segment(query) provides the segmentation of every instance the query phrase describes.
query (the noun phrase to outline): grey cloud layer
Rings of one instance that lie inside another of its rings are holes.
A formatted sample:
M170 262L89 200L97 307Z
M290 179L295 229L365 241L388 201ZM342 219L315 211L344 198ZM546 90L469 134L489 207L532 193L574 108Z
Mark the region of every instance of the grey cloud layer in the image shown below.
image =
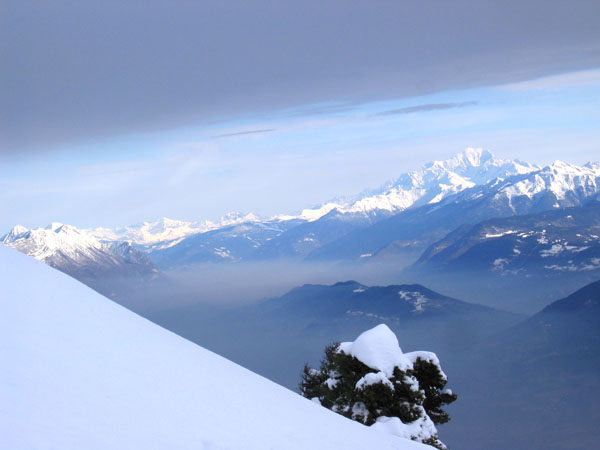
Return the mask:
M330 101L359 101L414 95L440 90L516 81L549 74L600 66L600 1L559 2L543 0L490 2L472 1L331 1L277 2L257 0L247 1L135 1L92 0L84 2L60 0L50 2L5 0L0 6L0 147L5 152L62 144L92 137L159 129L226 117L231 114Z

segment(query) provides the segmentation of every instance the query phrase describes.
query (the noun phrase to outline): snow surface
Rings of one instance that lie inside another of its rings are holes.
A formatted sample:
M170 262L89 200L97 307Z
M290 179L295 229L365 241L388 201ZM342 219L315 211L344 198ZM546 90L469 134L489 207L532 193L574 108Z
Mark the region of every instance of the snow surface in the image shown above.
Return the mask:
M110 301L71 278L33 259L5 246L0 246L0 352L3 364L0 373L0 448L25 450L30 449L241 449L245 450L284 449L379 449L427 449L431 447L374 430L340 416L233 363L161 328ZM390 338L384 329L363 338L383 343Z
M557 202L555 207L573 206L594 194L600 191L600 168L596 165L579 166L559 161L552 164L528 175L515 183L510 183L505 186L495 195L499 198L504 197L510 199L517 197L526 197L533 199L541 195L549 193L553 195Z
M355 387L358 389L365 388L363 387L375 384L380 383L384 384L388 386L394 391L394 387L392 383L383 372L378 372L376 373L368 373L364 376L359 379ZM329 381L330 379L326 380Z
M392 377L395 366L403 370L412 368L412 364L408 358L403 354L396 336L385 324L381 324L373 328L364 332L353 342L345 342L340 344L339 351L351 356L355 357L369 367L382 372L388 377Z
M293 219L297 218L306 220L310 222L317 220L330 212L335 209L343 207L339 204L334 202L328 202L315 209L305 209L297 216L289 216L289 219Z
M104 251L109 247L87 233L72 226L54 222L44 228L38 228L30 230L20 225L15 226L9 233L2 238L2 243L10 246L39 260L43 261L54 255L59 251L71 256L75 259L80 259L83 255L80 254L94 250Z
M540 251L540 256L544 258L547 257L551 256L555 256L561 253L565 250L565 246L561 244L552 244L551 248L549 249L544 250Z
M413 305L413 309L412 312L416 314L420 314L425 312L425 306L428 302L427 298L423 296L420 292L408 292L400 290L398 293L401 299Z
M509 230L505 231L497 233L486 233L484 237L487 239L493 238L497 238L502 237L509 234L514 234L518 232L513 230L512 230Z
M368 373L356 383L357 388L381 382L392 385L388 378L392 376L394 367L398 367L402 370L412 369L418 358L427 361L437 366L443 378L447 380L446 374L442 371L439 359L434 352L424 351L415 351L407 353L402 353L396 336L387 325L381 324L364 332L353 342L345 342L340 344L338 351L355 357L369 367L380 371L375 373Z
M383 416L378 418L376 422L371 427L373 429L408 439L412 436L420 436L424 439L428 439L437 435L437 431L434 424L429 417L423 412L423 416L413 422L406 424L401 421L398 417L389 417Z
M437 356L434 352L424 351L413 351L415 352L404 353L405 357L413 364L418 360L416 359L421 359L429 362L436 365L441 374L443 378L447 380L447 377L443 371L441 367L440 362Z
M600 269L600 258L591 258L586 262L582 262L578 264L574 264L570 260L567 265L560 265L556 264L550 265L545 265L544 268L550 270L561 272L577 272L594 271Z

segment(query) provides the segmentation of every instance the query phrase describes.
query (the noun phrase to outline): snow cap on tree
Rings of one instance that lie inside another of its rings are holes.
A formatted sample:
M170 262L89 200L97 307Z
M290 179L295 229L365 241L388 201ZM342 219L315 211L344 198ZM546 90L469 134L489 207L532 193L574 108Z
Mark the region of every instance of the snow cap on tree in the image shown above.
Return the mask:
M340 344L338 350L348 355L353 356L366 365L371 368L382 372L388 377L392 377L395 366L402 370L406 370L413 367L411 361L403 354L395 334L385 324L381 324L363 333L353 342L345 342Z
M435 425L447 422L450 418L441 407L456 400L457 396L445 388L447 378L440 366L437 356L433 352L418 351L404 354L394 333L386 325L382 324L362 333L354 342L334 343L326 347L325 356L318 370L305 365L300 388L303 395L340 414L383 431L431 445L439 449L447 449L439 439Z

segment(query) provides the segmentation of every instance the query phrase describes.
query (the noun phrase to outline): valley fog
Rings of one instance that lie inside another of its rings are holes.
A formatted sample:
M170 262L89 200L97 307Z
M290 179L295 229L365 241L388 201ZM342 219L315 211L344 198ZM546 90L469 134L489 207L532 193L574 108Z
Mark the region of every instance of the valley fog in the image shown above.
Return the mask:
M405 284L420 284L448 296L506 311L527 315L534 314L552 302L566 295L587 283L595 280L594 273L573 276L569 274L543 280L518 276L474 277L468 273L441 274L403 270L415 261L407 257L392 264L386 263L355 264L343 262L319 263L285 260L262 262L245 262L226 264L207 263L194 265L180 270L166 270L150 283L140 283L135 280L121 279L116 286L114 280L94 279L90 286L124 306L143 314L197 305L209 310L234 309L256 303L266 299L278 297L297 287L307 284L331 285L341 281L353 280L367 286L385 286Z
M306 284L333 284L342 280L354 280L366 285L386 285L410 282L411 278L402 274L402 269L414 261L407 259L402 263L392 266L384 264L364 265L341 263L313 263L285 260L262 262L247 262L228 264L199 264L180 270L165 270L156 282L124 295L117 293L111 297L116 301L136 311L154 311L182 307L197 304L218 308L224 307L231 308L247 305L265 299L279 296L296 287ZM105 291L101 284L95 289Z

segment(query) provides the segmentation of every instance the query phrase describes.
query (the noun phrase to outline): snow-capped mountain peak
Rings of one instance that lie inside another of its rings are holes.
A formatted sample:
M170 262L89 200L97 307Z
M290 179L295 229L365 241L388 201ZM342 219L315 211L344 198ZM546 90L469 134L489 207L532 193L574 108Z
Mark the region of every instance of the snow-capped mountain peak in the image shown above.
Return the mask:
M194 222L175 220L163 217L163 218L150 222L143 222L139 224L113 229L109 228L99 227L87 231L101 241L127 241L142 245L146 245L164 241L172 241L204 230L200 225Z
M555 207L574 206L579 204L584 200L600 190L600 170L584 166L578 166L560 161L556 161L552 164L509 183L500 189L496 196L506 196L510 198L524 196L531 199L540 195L552 196L556 199Z
M588 172L588 169L594 171L593 168L589 168L584 166L579 166L566 162L560 160L556 160L550 165L542 169L544 172L549 170L557 174L572 174L577 175Z
M472 166L479 166L482 164L482 160L487 161L494 159L494 157L490 151L477 148L467 148L462 152L456 155L452 160L458 161L462 161Z
M528 173L539 169L539 167L534 165L516 160L509 160L498 158L489 151L478 148L468 148L449 160L433 162L440 166L446 171L451 172L470 181L476 185L480 184L484 184L495 178Z
M153 265L145 255L134 249L127 242L121 243L119 247L112 243L104 243L89 233L70 225L55 222L45 227L31 229L18 225L0 239L2 243L19 251L35 258L71 275L97 273L117 269L126 272L134 269L140 272L154 273L155 269Z
M221 225L221 226L246 222L254 222L260 220L259 216L253 213L231 212L221 218L215 225Z
M207 220L200 222L175 220L164 217L155 221L149 222L143 222L139 224L123 227L113 229L100 227L86 231L101 241L127 241L143 247L151 247L159 243L162 248L174 245L186 237L191 235L205 232L231 225L248 222L255 222L261 220L259 217L251 213L243 213L233 212L227 214L219 220L215 222Z
M311 222L317 220L330 212L335 209L344 208L341 204L333 202L328 202L315 209L303 209L299 216L292 216L289 218L299 218Z
M6 244L42 261L54 255L59 251L65 254L70 254L74 256L89 249L100 249L103 245L93 237L74 227L55 222L44 228L28 229L21 226L16 226L9 233L2 237L2 243Z
M448 196L478 185L487 183L496 178L529 173L540 169L536 166L518 161L505 160L495 157L490 151L479 148L468 148L448 160L432 162L415 171L403 174L395 180L348 203L334 207L343 213L368 213L376 210L380 210L395 213L414 206L439 202ZM316 214L325 212L323 207L312 211ZM306 210L302 213L308 215Z
M52 223L45 227L45 229L52 231L56 231L65 225L59 222L52 222Z
M18 236L28 232L29 230L25 227L21 225L16 225L4 236L2 238L2 242L4 243L11 242L16 239L17 239Z
M497 162L503 162L502 160L498 160L490 151L479 148L467 148L450 159L445 161L437 161L433 163L443 165L447 168L458 172L460 168L479 167L488 164L497 165Z

